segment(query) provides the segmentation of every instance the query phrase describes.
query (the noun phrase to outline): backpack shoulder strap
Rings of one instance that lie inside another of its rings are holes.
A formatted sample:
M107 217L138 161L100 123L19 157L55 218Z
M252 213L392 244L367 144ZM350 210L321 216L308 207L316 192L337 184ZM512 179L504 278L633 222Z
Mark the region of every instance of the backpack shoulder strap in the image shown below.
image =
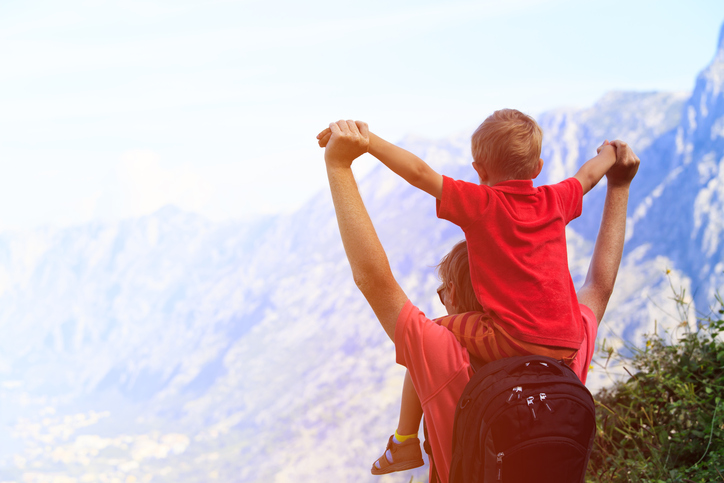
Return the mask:
M428 456L430 467L430 479L429 483L440 483L440 479L438 474L436 464L435 466L427 430L426 420L423 416L423 426L424 440L423 447ZM476 372L486 364L484 361L470 354L469 353L470 364L474 374Z
M423 428L424 438L423 447L428 457L430 468L430 478L429 483L440 483L439 475L438 475L436 466L434 463L432 451L430 446L425 417L423 415Z
M483 360L471 354L469 354L469 358L471 367L473 371L473 373L477 372L480 368L486 364Z

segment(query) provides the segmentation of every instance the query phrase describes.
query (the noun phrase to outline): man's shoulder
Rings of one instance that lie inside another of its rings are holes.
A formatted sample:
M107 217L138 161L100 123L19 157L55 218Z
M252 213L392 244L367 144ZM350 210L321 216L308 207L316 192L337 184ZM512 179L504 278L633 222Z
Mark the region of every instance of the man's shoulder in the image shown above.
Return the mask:
M423 403L444 390L454 391L454 400L458 398L467 380L470 363L468 353L450 331L426 317L421 310L408 301L400 312L395 335L396 361L408 369L412 377L421 400ZM462 381L458 386L450 381Z
M455 337L449 330L427 317L424 312L408 300L400 312L397 322L395 336L395 344L399 349L406 345L412 345L426 348L431 350L444 352L449 351L457 353L465 351Z
M408 299L399 314L396 327L395 342L398 343L398 335L400 336L399 340L403 341L409 337L409 332L418 332L426 330L428 323L437 326L432 320L428 318L422 310L421 310Z

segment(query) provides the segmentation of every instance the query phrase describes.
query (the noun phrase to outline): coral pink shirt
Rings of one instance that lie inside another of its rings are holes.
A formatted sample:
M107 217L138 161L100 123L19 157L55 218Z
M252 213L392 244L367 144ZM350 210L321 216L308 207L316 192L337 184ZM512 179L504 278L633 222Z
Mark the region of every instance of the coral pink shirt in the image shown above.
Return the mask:
M469 356L451 332L427 318L424 314L408 300L399 314L395 330L396 361L408 369L416 391L420 399L425 416L429 440L438 474L442 483L447 483L452 455L452 437L455 408L462 393L471 376ZM597 329L597 323L594 315L588 307L580 306L583 318L584 340L571 367L584 383L593 354Z
M580 312L574 286L568 269L565 229L567 223L581 214L582 188L578 180L570 178L558 184L534 187L531 180L513 180L502 182L492 187L452 179L444 176L443 181L442 199L437 202L438 217L451 221L463 229L467 241L472 282L477 299L491 316L512 336L520 340L536 344L574 349L579 347L583 336Z

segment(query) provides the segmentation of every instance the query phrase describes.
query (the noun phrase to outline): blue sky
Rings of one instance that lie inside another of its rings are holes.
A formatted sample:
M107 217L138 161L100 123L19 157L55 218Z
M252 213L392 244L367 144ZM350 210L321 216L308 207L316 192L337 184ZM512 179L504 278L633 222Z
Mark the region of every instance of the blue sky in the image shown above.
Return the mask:
M472 129L496 108L514 107L534 114L558 106L589 106L609 90L690 91L698 72L713 58L724 13L724 2L520 0L512 1L341 1L127 0L6 1L0 2L0 175L0 230L52 225L63 226L95 220L111 220L150 213L170 202L217 220L292 211L326 185L324 166L313 136L333 119L352 118L365 120L380 135L394 141L409 133L436 138ZM369 169L374 160L364 159L361 168Z

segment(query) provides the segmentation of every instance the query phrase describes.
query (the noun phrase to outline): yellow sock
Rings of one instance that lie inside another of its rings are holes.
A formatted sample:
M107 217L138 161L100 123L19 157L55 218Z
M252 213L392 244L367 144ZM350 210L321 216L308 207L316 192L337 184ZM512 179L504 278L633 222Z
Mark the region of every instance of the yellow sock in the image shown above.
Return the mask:
M417 434L403 435L399 435L396 429L395 431L394 438L398 443L402 443L407 440L413 438L417 437Z

